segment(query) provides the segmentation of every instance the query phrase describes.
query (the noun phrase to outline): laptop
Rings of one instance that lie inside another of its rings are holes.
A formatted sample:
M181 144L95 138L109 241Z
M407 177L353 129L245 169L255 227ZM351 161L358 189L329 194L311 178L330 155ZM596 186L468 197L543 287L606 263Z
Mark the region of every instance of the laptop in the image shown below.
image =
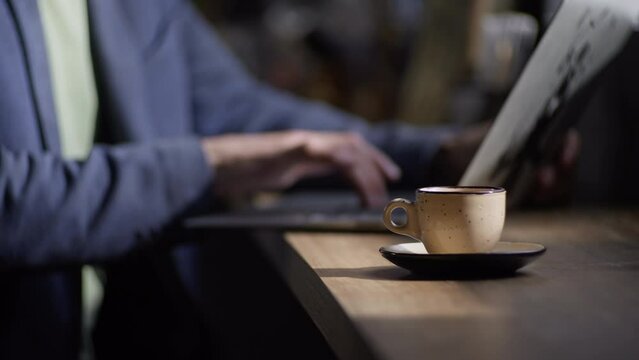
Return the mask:
M605 69L623 50L625 44L639 26L639 0L567 0L562 4L515 86L492 127L462 178L460 185L504 186L509 190L509 202L517 202L533 177L531 173L539 163L547 160L555 150L563 133L579 118L601 77L605 76ZM226 212L214 213L187 219L183 226L193 229L279 229L313 231L385 231L381 210L362 210L355 192L328 192L298 192L285 194ZM409 193L392 195L412 199L414 195Z
M365 209L361 207L357 193L350 191L298 191L284 194L265 194L258 196L253 203L228 211L190 218L185 221L184 226L191 229L205 228L214 229L255 229L253 228L313 231L341 231L364 232L376 232L385 230L382 220L382 209ZM411 195L396 193L396 197L405 197Z

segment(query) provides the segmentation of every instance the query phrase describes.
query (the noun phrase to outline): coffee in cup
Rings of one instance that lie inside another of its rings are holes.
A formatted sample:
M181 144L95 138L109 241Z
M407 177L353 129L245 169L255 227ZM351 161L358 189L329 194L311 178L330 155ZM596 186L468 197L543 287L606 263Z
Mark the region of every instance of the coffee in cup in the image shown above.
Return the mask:
M405 199L394 199L386 207L384 211L384 224L391 231L398 234L408 236L422 242L428 252L432 254L455 253L470 253L485 252L491 250L500 239L505 219L506 203L506 192L504 188L486 187L477 187L444 186L440 187L426 187L417 190L415 203ZM392 218L393 212L397 209L403 209L406 214L406 222L398 225Z

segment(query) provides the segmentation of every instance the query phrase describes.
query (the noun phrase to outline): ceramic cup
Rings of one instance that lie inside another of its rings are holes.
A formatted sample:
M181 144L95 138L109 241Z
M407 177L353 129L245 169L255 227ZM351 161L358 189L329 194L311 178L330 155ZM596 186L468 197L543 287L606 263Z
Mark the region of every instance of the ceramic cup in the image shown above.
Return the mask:
M451 187L427 187L416 190L416 202L400 198L392 200L386 207L384 211L384 224L391 232L411 237L422 242L428 253L470 253L485 252L491 250L500 239L505 219L506 203L506 192L504 188L484 187ZM392 213L397 209L403 209L406 214L406 221L403 225L395 223L392 218Z

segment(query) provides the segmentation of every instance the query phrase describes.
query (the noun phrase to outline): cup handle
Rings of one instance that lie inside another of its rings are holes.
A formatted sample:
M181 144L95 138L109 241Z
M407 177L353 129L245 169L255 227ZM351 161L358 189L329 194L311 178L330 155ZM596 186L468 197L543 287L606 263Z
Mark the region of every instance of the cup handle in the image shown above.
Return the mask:
M397 234L408 236L421 241L420 236L420 228L416 208L414 203L405 199L397 198L388 203L384 210L383 221L387 229ZM399 208L403 209L406 213L407 219L406 224L400 225L395 224L392 220L392 212Z

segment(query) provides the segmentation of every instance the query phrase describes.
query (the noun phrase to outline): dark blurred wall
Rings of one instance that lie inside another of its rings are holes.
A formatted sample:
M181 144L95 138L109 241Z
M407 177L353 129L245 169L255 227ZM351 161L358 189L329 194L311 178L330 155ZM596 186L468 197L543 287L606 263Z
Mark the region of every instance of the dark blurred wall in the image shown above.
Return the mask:
M493 9L511 10L511 1L481 0L307 0L219 0L211 1L197 0L197 4L218 29L232 49L256 77L275 86L305 97L324 101L373 121L400 118L405 121L417 123L472 122L494 116L509 88L494 91L474 82L473 57L480 51L486 32L482 17ZM500 23L514 23L505 18L492 20L491 24ZM520 35L513 33L503 38L513 39ZM514 48L524 48L517 43ZM525 44L529 39L520 39Z
M620 58L612 64L609 72L585 112L578 126L583 138L583 147L576 180L575 197L579 204L595 204L610 203L639 205L639 192L634 190L639 182L639 34L636 34L630 41Z
M297 1L275 0L247 0L239 1L219 0L215 1L195 1L198 5L219 30L230 46L255 76L275 86L309 98L325 101L373 121L391 118L396 114L398 88L409 56L413 37L419 25L422 9L422 0L303 0Z

